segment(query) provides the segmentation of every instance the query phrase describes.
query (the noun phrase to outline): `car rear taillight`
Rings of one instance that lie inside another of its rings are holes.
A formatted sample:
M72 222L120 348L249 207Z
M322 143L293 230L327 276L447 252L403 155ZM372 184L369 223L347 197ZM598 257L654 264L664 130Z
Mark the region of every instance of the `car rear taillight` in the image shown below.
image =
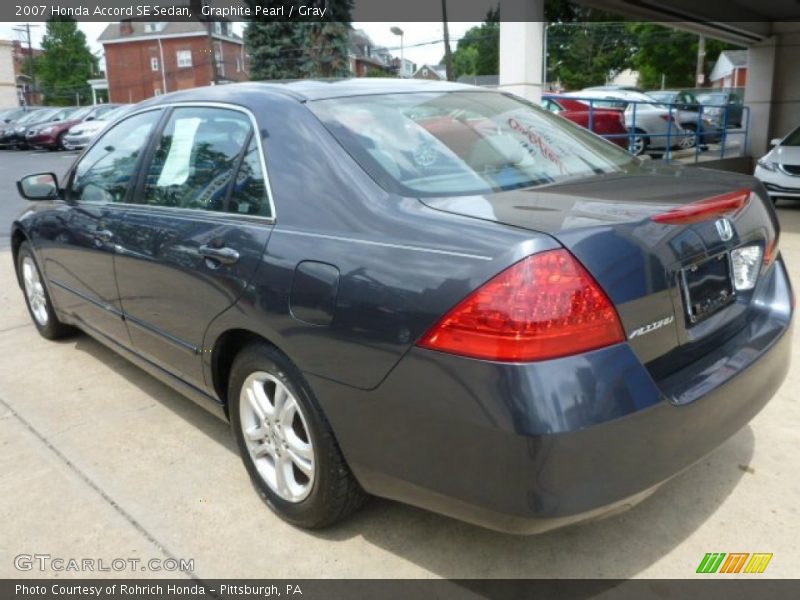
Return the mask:
M534 361L556 358L596 349L624 341L625 335L616 311L608 297L593 278L567 250L559 249L529 256L497 275L460 302L423 336L418 345L429 349L481 359L501 361Z
M659 223L673 225L698 223L713 218L724 216L732 216L742 211L748 204L751 192L749 189L745 189L712 197L672 209L665 213L654 216L652 220Z
M672 115L666 114L662 114L658 116L660 117L660 118L668 122L673 122L676 120L675 119Z

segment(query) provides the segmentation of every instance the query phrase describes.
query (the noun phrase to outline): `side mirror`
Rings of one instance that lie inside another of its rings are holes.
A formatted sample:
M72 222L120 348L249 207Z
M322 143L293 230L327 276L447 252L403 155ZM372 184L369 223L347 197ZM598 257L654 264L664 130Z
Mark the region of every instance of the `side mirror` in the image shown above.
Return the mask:
M95 118L94 116L90 116L86 118L85 121L91 121L95 120Z
M779 146L782 140L781 138L775 138L769 141L770 148L771 147Z
M26 199L34 201L41 200L49 200L56 199L59 194L59 190L57 176L52 173L42 173L40 174L28 175L17 182L17 187L20 194Z

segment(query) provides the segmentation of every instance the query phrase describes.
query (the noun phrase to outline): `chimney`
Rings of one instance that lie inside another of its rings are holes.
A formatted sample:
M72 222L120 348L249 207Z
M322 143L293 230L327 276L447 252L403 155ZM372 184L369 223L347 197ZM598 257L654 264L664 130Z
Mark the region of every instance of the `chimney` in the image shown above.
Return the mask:
M131 20L120 20L120 36L128 36L133 34L133 25Z

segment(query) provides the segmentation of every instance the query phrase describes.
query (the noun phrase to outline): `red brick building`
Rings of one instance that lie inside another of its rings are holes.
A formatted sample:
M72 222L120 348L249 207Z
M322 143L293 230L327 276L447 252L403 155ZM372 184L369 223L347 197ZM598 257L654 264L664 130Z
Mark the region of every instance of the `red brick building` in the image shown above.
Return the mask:
M248 76L243 40L233 32L231 22L157 22L123 21L110 24L97 40L104 46L110 102L128 103L137 102L153 96L188 88L247 80Z
M30 52L28 47L16 39L12 42L13 54L13 65L14 73L20 99L24 99L25 103L29 105L37 105L42 103L42 94L33 90L32 85L33 81L28 74L31 58L35 60L42 55L43 51L33 47Z

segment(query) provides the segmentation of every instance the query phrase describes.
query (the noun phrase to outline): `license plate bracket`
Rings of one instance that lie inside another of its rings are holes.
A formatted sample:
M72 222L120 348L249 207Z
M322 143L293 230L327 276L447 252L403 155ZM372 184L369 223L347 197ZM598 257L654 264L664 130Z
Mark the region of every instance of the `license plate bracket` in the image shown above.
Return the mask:
M684 300L688 319L691 324L697 323L711 316L735 300L735 291L732 275L732 264L729 252L724 252L690 265L681 270Z

